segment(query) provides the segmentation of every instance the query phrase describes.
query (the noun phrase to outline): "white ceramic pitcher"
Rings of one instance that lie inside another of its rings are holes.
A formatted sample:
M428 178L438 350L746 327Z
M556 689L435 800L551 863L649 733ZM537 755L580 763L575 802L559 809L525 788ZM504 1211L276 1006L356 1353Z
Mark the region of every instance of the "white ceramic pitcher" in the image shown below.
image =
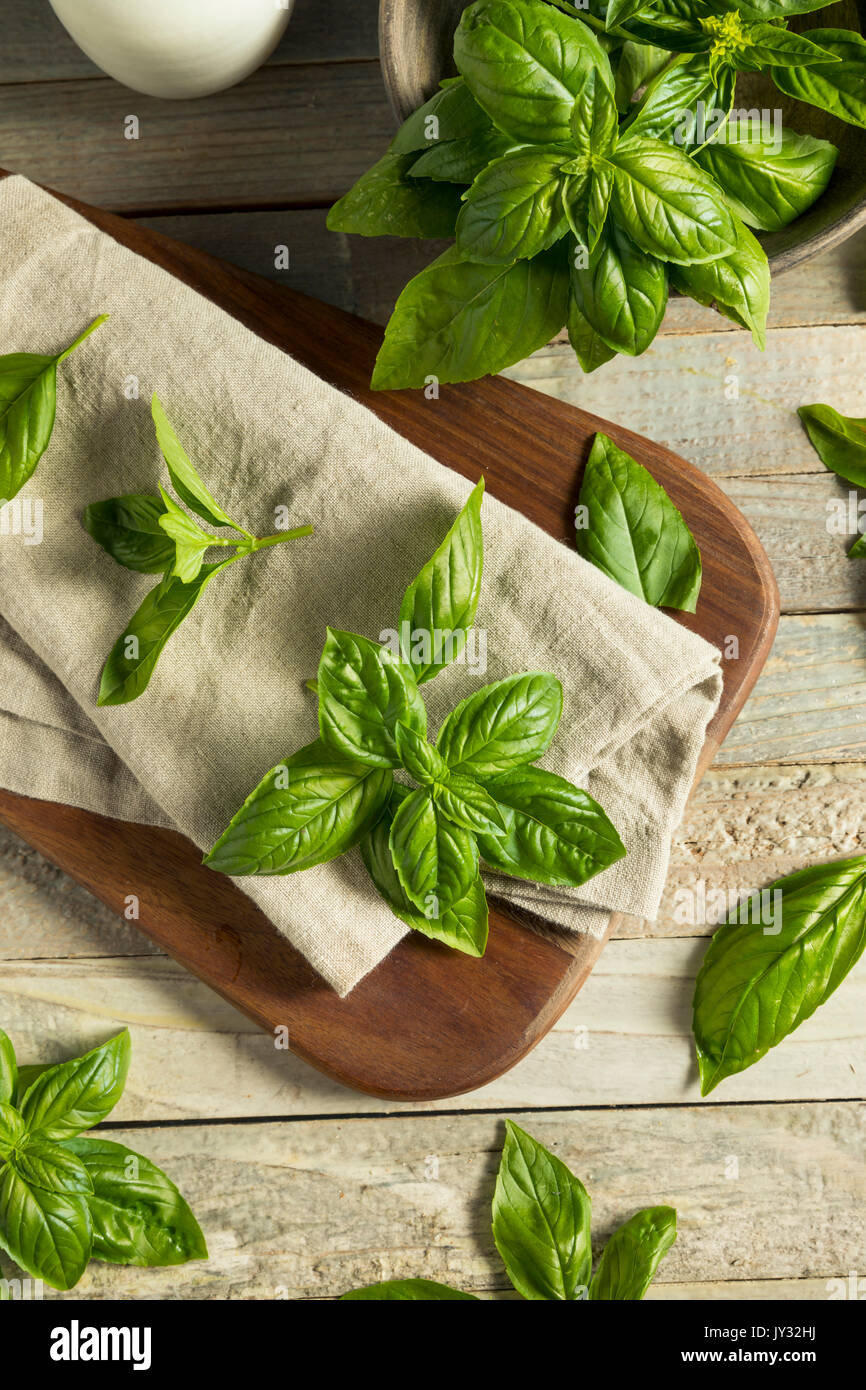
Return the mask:
M55 12L82 51L106 73L134 90L162 98L188 98L202 96L232 86L255 70L271 54L286 26L295 0L49 0Z

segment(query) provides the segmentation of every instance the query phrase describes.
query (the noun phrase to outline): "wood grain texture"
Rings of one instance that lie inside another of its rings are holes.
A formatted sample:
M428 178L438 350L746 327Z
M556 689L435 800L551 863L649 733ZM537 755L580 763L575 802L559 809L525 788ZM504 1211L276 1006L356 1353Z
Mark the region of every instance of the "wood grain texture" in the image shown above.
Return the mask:
M490 1232L490 1203L504 1130L499 1117L445 1115L149 1129L106 1129L106 1134L148 1155L168 1172L191 1202L208 1240L211 1260L174 1269L130 1270L92 1263L73 1296L89 1298L324 1298L378 1279L424 1275L478 1293L506 1291L507 1283ZM656 1297L698 1284L807 1280L814 1296L826 1297L826 1281L862 1267L862 1212L866 1191L862 1154L866 1131L862 1104L831 1102L823 1105L685 1107L662 1116L654 1110L543 1113L514 1116L582 1178L591 1194L596 1248L633 1211L648 1204L669 1203L679 1211L679 1237L658 1273Z
M355 1095L324 1076L318 1077L173 961L141 958L127 960L39 962L0 965L0 1017L22 1060L62 1060L82 1053L127 1025L134 1036L134 1064L116 1118L136 1122L390 1113L394 1102ZM407 1104L406 1109L488 1110L692 1104L700 1100L691 1029L691 1002L695 976L706 949L706 939L684 937L672 939L612 940L583 988L538 1047L510 1071L466 1097ZM866 1098L866 962L861 962L827 1003L758 1065L724 1082L713 1098L723 1103Z
M279 939L264 916L227 880L216 881L188 841L152 828L130 827L66 807L34 802L5 793L0 796L0 819L117 911L130 891L141 898L141 928L156 942L271 1032L289 1024L293 1051L347 1084L390 1098L432 1098L473 1090L518 1061L543 1036L584 982L604 943L571 935L566 950L494 909L490 944L482 962L459 956L412 933L342 1001L324 987L298 952ZM240 320L364 403L401 433L468 478L485 473L490 491L559 538L568 539L581 470L596 429L603 428L651 469L682 510L701 546L704 578L698 614L676 617L720 647L735 623L740 643L737 660L727 664L722 701L709 729L698 772L704 771L747 696L770 647L778 615L778 594L766 557L742 517L703 474L634 435L497 378L445 390L434 404L415 392L371 393L367 382L381 334L374 326L247 274L101 211L75 204L95 224L222 304Z

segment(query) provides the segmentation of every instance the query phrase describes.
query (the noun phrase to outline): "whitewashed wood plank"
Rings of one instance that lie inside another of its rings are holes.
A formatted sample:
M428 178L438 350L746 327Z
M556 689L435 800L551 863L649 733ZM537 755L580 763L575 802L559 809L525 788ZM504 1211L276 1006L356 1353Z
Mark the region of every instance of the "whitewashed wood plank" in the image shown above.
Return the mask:
M210 1245L210 1261L167 1270L129 1270L93 1263L73 1296L96 1298L248 1298L329 1297L376 1279L424 1275L479 1293L507 1286L490 1234L490 1200L504 1131L500 1117L467 1115L111 1130L111 1136L148 1155L170 1174L193 1205ZM676 1294L680 1285L808 1279L810 1294L826 1298L826 1280L862 1266L866 1130L862 1105L830 1103L820 1106L764 1106L589 1112L517 1115L518 1122L551 1148L584 1180L593 1200L594 1241L599 1245L636 1208L669 1202L679 1213L679 1237L660 1270L659 1282Z
M827 400L845 414L863 415L866 341L860 325L771 330L763 355L743 331L661 336L640 359L620 357L587 377L583 374L569 346L552 344L508 371L506 375L607 418L627 422L630 428L666 445L718 478L823 472L795 411L801 404Z
M22 1061L58 1060L83 1051L126 1025L132 1030L134 1062L117 1119L134 1121L389 1112L394 1104L352 1093L275 1048L272 1039L181 968L164 959L0 965L0 1024L11 1036ZM581 993L537 1049L506 1075L470 1095L406 1109L468 1109L517 1107L684 1104L700 1098L691 1034L691 1000L695 975L706 948L705 940L691 938L611 940ZM724 1082L713 1098L728 1102L866 1097L866 963L860 963L824 1007L756 1066Z

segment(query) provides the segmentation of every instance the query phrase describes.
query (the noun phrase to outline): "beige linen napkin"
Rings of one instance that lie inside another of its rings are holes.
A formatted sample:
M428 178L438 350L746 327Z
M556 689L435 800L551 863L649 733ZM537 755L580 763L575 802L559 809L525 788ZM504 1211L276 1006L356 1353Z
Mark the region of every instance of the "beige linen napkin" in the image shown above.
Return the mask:
M0 535L0 784L133 821L172 824L207 848L269 767L316 736L316 701L302 683L315 672L327 624L372 636L395 625L403 591L446 532L470 491L467 482L422 453L361 407L164 272L121 246L20 177L0 183L0 351L55 351L66 345L101 311L112 317L61 369L56 429L48 451L21 497L42 501L44 539L29 546L21 534ZM491 875L493 892L567 929L600 932L611 909L654 916L666 875L670 834L680 820L706 728L720 696L719 654L714 648L614 584L570 550L488 495L482 509L486 561L477 625L487 632L487 672L457 663L424 688L434 732L449 708L479 685L523 669L550 670L564 682L564 716L545 765L587 788L605 807L627 846L628 856L578 890L553 890ZM274 529L274 508L287 504L294 524L313 522L316 535L252 557L220 574L169 643L144 696L127 706L99 709L95 702L101 663L154 579L120 569L82 530L79 514L86 503L125 492L152 491L164 476L148 405L155 389L207 485L227 511L260 535ZM375 894L356 853L291 877L236 880L334 988L344 995L391 950L405 929Z

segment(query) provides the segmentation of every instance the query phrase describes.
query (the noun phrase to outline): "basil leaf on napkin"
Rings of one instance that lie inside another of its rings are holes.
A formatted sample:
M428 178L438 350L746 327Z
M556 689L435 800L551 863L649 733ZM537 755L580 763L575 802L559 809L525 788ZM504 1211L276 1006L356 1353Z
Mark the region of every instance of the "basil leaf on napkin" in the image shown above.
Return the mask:
M203 1234L188 1204L168 1177L150 1160L120 1144L98 1137L83 1137L64 1141L63 1147L70 1158L74 1156L88 1176L92 1194L87 1200L92 1222L92 1255L98 1259L127 1266L174 1266L196 1259L207 1259L208 1253Z
M31 1085L21 1100L20 1110L30 1135L49 1140L68 1138L96 1125L107 1116L117 1103L126 1083L130 1059L130 1036L125 1028L121 1033L79 1058L47 1068Z
M461 653L465 646L467 634L474 622L480 594L483 559L483 543L480 514L485 482L480 479L442 543L406 590L399 610L400 639L404 660L412 666L418 686L434 677Z
M468 831L445 818L440 812L429 790L423 788L410 793L400 804L394 814L389 840L391 855L401 886L412 904L428 918L437 918L465 897L478 875L478 852L475 840Z
M509 677L483 687L459 703L443 723L437 739L437 746L452 772L460 772L476 778L486 778L539 757L547 750L554 736L561 716L563 695L561 683L553 675L531 672Z
M659 1206L645 1209L637 1213L615 1231L603 1249L600 1261L589 1287L589 1301L613 1300L632 1301L642 1300L657 1270L659 1263L676 1239L676 1212L672 1207Z
M161 497L151 494L128 494L88 505L82 513L82 523L89 534L122 566L143 573L162 573L171 566L175 551L174 542L168 537L158 522L166 509Z
M211 525L229 527L245 535L250 534L229 517L216 501L201 479L182 446L155 392L151 404L151 411L158 443L167 467L172 484L180 497L196 514Z
M360 635L329 628L318 670L319 722L323 742L344 757L377 767L397 767L400 762L394 727L399 721L423 736L426 732L426 711L411 668L386 648Z
M581 555L625 588L650 604L695 611L701 583L701 563L699 550L681 514L649 472L613 443L607 435L596 433L581 485L577 515L583 523L576 528L577 549Z
M376 821L387 800L393 781L390 769L347 760L318 739L271 769L244 803L204 860L210 867L233 876L285 874L303 870L341 855L360 841Z
M755 1064L829 998L860 957L866 944L866 857L861 855L804 869L778 881L771 887L782 895L772 923L762 921L763 901L758 893L742 904L714 934L702 963L695 985L693 1023L702 1095L708 1095L722 1080Z
M449 775L445 783L436 787L434 794L436 802L443 815L456 824L465 828L478 837L483 835L497 837L506 833L506 823L501 809L490 792L472 778L457 773Z
M13 499L33 474L51 439L56 413L57 367L85 341L109 316L103 313L64 350L57 354L12 353L0 357L0 505Z
M573 1300L589 1283L591 1264L590 1220L592 1203L583 1185L562 1162L512 1121L506 1121L506 1135L493 1202L493 1235L512 1285L529 1300Z
M614 827L598 803L586 793L554 773L532 766L521 766L484 781L486 789L495 800L505 823L505 834L478 833L479 852L484 863L498 872L554 886L576 887L627 854Z
M843 416L827 404L813 404L800 407L798 413L812 444L825 466L846 480L862 487L866 487L866 419Z

